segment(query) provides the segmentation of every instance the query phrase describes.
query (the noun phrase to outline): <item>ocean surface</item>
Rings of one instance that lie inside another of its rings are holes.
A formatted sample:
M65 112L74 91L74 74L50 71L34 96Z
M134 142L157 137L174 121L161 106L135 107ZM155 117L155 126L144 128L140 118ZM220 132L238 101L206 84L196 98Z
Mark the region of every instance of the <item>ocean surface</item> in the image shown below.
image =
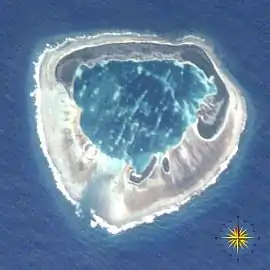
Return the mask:
M270 4L268 0L251 1L247 0L207 1L200 0L176 1L165 1L79 0L75 1L29 0L12 1L2 0L0 4L0 78L2 88L0 103L0 270L26 270L30 269L51 270L71 269L126 270L140 269L159 270L189 269L193 270L226 269L269 269L270 261L270 141L269 111L270 97ZM169 37L176 37L192 33L204 36L213 44L220 59L241 86L248 104L248 122L237 154L226 171L221 176L216 184L191 201L177 212L159 217L152 223L142 225L117 235L112 235L102 228L90 228L87 217L78 218L75 214L75 209L62 195L56 187L40 148L35 125L35 109L30 94L35 87L33 77L33 63L46 43L56 42L66 35L126 30L160 34ZM254 234L260 236L253 253L245 252L237 263L235 254L231 256L230 250L219 243L214 237L220 234L221 225L238 217L254 225L255 230Z

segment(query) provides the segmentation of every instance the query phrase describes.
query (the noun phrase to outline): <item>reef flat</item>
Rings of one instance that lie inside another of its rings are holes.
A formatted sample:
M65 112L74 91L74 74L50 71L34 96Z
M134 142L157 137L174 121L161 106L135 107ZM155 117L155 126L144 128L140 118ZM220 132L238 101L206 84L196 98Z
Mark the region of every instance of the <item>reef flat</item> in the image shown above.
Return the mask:
M240 138L246 122L246 104L241 92L229 73L225 71L214 52L205 40L192 36L188 36L175 40L167 40L161 37L153 35L142 35L134 33L107 33L94 36L84 36L73 38L69 38L55 46L48 45L35 64L35 77L37 88L33 93L37 108L37 128L43 152L47 159L59 189L72 203L77 204L83 201L88 203L96 223L107 227L109 231L116 232L148 220L151 216L159 215L168 211L173 205L178 207L216 181L221 172L225 170L228 164L237 151ZM176 144L162 152L157 152L153 154L144 170L139 172L134 169L131 164L102 152L100 147L92 142L82 129L81 122L82 110L74 100L74 82L76 78L81 76L81 66L93 68L97 65L103 67L110 61L124 62L129 61L142 62L151 61L172 61L177 65L188 65L196 67L202 71L205 85L214 85L215 89L200 101L194 120L190 122Z

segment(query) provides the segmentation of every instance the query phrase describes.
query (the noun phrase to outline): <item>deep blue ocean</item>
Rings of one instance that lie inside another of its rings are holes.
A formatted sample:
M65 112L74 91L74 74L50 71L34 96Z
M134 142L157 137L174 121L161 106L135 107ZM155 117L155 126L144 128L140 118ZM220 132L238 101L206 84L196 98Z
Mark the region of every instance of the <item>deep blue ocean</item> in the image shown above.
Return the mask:
M184 269L199 270L242 269L270 269L270 130L269 119L270 87L270 2L266 0L228 0L224 1L198 0L158 0L154 1L92 0L61 1L45 0L23 0L13 1L1 0L0 5L0 80L1 84L0 103L0 270L59 270L63 269L118 270L165 270ZM114 236L99 227L93 228L86 225L88 221L75 215L75 210L56 188L46 162L40 149L35 127L33 102L29 95L34 87L32 63L46 42L56 41L59 37L74 33L93 33L113 30L126 30L155 33L171 37L181 36L188 33L200 34L207 37L215 46L218 56L243 88L248 104L248 124L241 142L239 151L228 168L219 179L218 183L190 202L178 212L160 217L153 223L142 225L131 230ZM215 238L219 233L222 224L239 216L249 222L254 224L255 234L260 236L253 253L246 251L237 263L235 256L230 256L229 250L219 244Z

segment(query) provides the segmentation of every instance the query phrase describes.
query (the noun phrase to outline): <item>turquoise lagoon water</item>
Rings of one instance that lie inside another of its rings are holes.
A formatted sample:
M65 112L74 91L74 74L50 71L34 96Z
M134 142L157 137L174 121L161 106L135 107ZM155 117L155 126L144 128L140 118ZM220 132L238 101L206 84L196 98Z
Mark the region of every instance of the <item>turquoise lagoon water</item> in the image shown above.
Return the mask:
M167 60L162 61L152 60L143 62L127 61L115 61L103 62L92 67L82 66L78 68L74 82L74 99L83 110L81 121L81 125L85 133L98 148L109 156L120 160L124 160L135 168L137 172L141 172L148 163L152 154L165 151L170 147L178 143L185 128L196 120L196 113L200 105L206 96L215 94L217 90L213 81L205 75L203 71L191 63L183 63Z

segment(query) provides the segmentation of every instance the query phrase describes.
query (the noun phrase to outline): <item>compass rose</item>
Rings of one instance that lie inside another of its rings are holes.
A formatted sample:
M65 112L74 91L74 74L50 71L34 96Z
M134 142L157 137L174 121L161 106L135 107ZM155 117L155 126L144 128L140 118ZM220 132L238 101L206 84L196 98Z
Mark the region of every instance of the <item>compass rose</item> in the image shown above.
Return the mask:
M226 229L225 234L223 229L221 231L224 235L220 237L214 237L217 239L224 239L226 240L226 244L228 248L232 248L233 251L236 252L237 257L237 261L239 261L239 255L241 250L248 249L253 241L252 246L256 246L255 245L253 240L260 239L260 237L256 237L249 232L247 222L240 222L239 217L238 215L237 217L237 222L235 223L229 222L233 224L228 225L222 224L224 225ZM251 224L252 232L253 233L255 233L254 226L255 225ZM251 249L252 254L253 253L253 249Z

